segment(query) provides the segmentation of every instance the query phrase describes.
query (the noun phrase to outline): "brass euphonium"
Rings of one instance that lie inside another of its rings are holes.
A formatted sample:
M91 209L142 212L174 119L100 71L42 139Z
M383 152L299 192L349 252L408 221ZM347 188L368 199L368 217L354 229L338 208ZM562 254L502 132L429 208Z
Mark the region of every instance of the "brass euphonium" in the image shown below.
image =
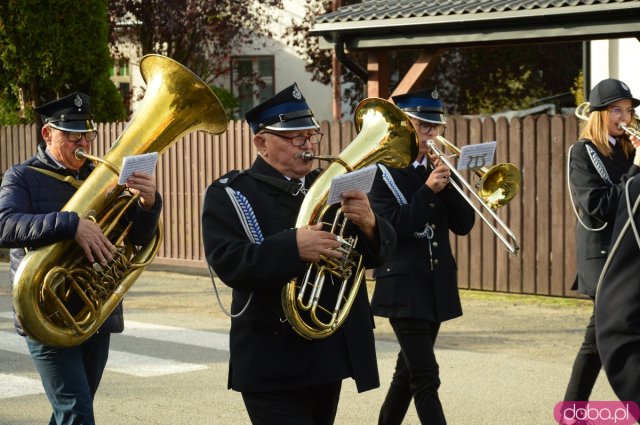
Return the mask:
M322 222L342 241L342 259L322 258L320 262L309 264L302 283L293 278L283 289L281 297L284 313L290 324L297 333L306 338L319 339L332 335L346 320L365 274L362 257L355 249L357 238L344 234L347 222L339 209L331 223L325 223L324 218L330 207L327 202L331 181L335 177L379 162L392 167L406 167L414 160L418 153L417 137L413 126L408 117L392 103L378 98L370 98L362 101L356 109L354 118L358 136L336 157L312 156L305 159L322 159L334 161L318 177L306 194L296 221L296 228ZM324 285L333 284L333 279L337 279L338 297L328 305L322 305L321 297Z
M103 159L77 151L75 155L95 161L98 165L61 211L75 211L80 217L94 218L105 234L117 248L113 261L103 269L92 267L75 240L64 241L28 252L18 268L14 281L13 292L14 310L23 328L28 335L46 345L65 347L78 345L94 334L117 306L140 274L156 255L162 239L161 222L152 241L142 247L131 246L126 239L129 227L123 228L119 223L127 208L137 201L135 196L120 196L126 188L117 184L120 163L124 157L152 152L162 153L185 134L198 130L219 134L226 130L228 123L223 107L207 84L185 67L173 60L159 55L147 55L140 61L140 71L147 85L146 93L134 116ZM80 307L70 312L65 303L72 298L80 301Z

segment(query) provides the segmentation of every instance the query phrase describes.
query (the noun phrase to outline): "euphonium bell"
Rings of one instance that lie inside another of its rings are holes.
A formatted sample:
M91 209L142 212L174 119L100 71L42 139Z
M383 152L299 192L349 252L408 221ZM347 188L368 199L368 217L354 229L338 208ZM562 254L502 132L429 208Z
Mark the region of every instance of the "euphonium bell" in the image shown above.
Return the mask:
M332 335L346 320L365 274L362 257L356 250L357 237L349 237L344 232L347 222L338 209L332 223L325 223L324 218L330 207L327 203L328 194L332 179L337 176L380 162L392 167L405 167L413 161L418 153L417 137L411 121L399 108L384 99L370 98L362 101L356 109L354 118L358 135L336 158L319 156L314 158L334 161L318 177L304 198L296 223L295 228L324 222L342 243L343 258L339 260L325 258L317 263L310 263L302 281L292 280L282 290L281 298L284 314L295 331L306 339L321 339ZM337 287L337 299L327 301L322 296L324 286L332 283Z
M119 167L124 157L151 152L163 153L181 137L189 132L199 130L217 134L224 132L228 124L224 109L211 89L192 72L174 60L158 55L147 55L140 61L140 71L147 85L145 96L131 120L103 160L79 151L75 154L99 162L97 166L61 211L75 211L80 217L94 218L100 225L103 232L117 248L114 260L104 269L90 265L74 239L29 251L16 272L13 289L14 310L25 332L31 337L46 345L65 347L78 345L90 337L111 314L149 262L156 256L162 237L161 226L154 239L144 247L133 247L125 240L129 229L120 225L121 218L129 206L136 202L136 197L121 195L126 187L117 185ZM80 306L70 311L67 302L72 299Z

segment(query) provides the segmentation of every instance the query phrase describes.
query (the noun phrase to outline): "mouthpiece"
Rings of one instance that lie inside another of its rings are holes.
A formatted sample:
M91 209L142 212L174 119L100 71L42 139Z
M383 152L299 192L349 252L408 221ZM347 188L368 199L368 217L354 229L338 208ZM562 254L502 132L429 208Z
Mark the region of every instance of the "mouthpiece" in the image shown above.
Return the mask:
M85 154L86 154L85 150L82 148L78 148L74 151L74 155L78 160L85 158Z
M314 159L314 155L312 152L308 151L306 151L298 153L294 156L297 158L302 158L305 162L309 162L313 160Z
M639 129L635 126L634 125L628 126L623 122L622 122L618 124L618 129L622 130L628 134L630 136L640 139L640 129Z

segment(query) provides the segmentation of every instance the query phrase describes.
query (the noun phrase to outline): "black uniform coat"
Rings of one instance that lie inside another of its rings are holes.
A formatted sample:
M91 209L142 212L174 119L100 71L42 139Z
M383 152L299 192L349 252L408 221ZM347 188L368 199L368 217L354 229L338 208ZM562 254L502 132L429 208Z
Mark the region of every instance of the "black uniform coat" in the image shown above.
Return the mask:
M638 173L640 169L632 164L632 159L625 157L619 142L613 148L613 153L611 158L601 155L590 141L582 140L571 146L569 162L569 180L574 204L583 223L594 230L607 223L606 227L600 231L586 230L578 220L576 224L576 240L577 272L576 281L571 289L576 289L581 293L594 297L597 283L599 276L608 254L612 231L619 200L623 191L624 185L629 178ZM598 171L591 158L587 145L591 147L604 167L608 178L604 178Z
M621 401L634 401L640 405L640 251L631 226L622 235L619 246L616 248L617 241L628 220L627 203L624 194L618 208L613 234L611 255L608 266L603 271L600 285L596 298L596 340L604 370L613 389ZM640 195L640 177L634 177L630 183L630 197L632 205ZM636 228L640 228L640 208L634 215Z
M382 171L378 169L370 197L374 210L391 222L397 233L398 243L395 257L374 271L376 283L372 301L374 315L393 318L413 318L441 322L463 315L457 285L457 266L451 251L449 230L459 235L469 234L474 224L476 214L471 207L450 184L436 194L425 185L426 177L420 175L414 165L401 169L386 168L406 203L399 201L384 179Z
M231 321L229 387L238 391L271 391L288 390L339 381L350 376L355 379L359 392L379 386L373 335L373 318L364 281L361 287L348 318L335 334L325 339L308 340L298 335L284 319L281 304L281 288L295 277L300 278L307 266L298 256L295 223L304 195L294 196L245 172L236 171L222 177L207 188L203 206L203 240L207 260L222 282L233 288L232 313L238 313L246 303L251 292L253 297L245 313ZM379 250L360 242L357 250L364 255L366 267L373 267L382 263L395 245L395 233L389 223L377 217L380 245ZM240 193L248 200L264 240L260 243L251 244L225 188L231 188ZM259 156L248 171L286 181L284 177ZM309 186L316 173L306 176L305 184ZM331 291L331 285L325 284L325 290ZM367 241L362 234L359 241Z

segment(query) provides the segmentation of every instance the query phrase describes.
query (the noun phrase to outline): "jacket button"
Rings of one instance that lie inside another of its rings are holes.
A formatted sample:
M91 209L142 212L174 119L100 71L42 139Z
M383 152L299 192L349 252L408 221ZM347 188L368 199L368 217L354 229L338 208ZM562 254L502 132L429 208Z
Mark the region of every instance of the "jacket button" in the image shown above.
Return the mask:
M438 245L437 241L434 241L432 244L433 247L436 248L438 247Z
M435 224L431 224L430 226L433 230L434 228L435 230L436 226Z
M604 255L608 254L607 253L607 251L605 250L601 250L601 254Z
M436 207L435 206L435 204L433 203L429 203L429 207L432 208Z
M387 268L386 271L386 272L390 272L391 270L391 268Z
M437 265L438 265L439 262L438 259L434 259L434 264Z

